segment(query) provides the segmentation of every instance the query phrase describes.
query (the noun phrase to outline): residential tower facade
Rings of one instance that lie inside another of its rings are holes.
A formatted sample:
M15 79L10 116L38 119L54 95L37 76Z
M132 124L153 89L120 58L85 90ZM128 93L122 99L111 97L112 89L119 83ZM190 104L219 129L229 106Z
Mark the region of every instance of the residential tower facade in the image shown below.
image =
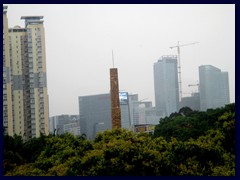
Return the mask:
M3 10L4 29L3 34L3 46L4 44L3 52L4 56L3 57L4 64L3 73L3 107L4 111L3 115L4 119L3 123L6 128L9 135L13 135L15 134L23 136L24 140L27 140L35 137L39 137L41 133L45 135L49 133L48 121L49 117L48 112L48 102L47 83L46 70L45 35L43 21L43 16L24 16L20 18L25 20L25 27L15 26L12 28L8 28L6 16L6 6Z
M13 128L12 109L12 101L11 82L11 69L10 60L9 47L8 28L7 10L7 6L3 6L3 126L5 130L5 133L12 136L14 132L13 133Z

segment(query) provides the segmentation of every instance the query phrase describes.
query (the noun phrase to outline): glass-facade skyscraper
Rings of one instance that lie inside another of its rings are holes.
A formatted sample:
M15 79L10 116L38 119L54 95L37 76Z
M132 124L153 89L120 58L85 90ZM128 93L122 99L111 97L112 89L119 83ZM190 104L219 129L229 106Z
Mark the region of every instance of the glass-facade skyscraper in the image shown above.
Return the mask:
M178 112L179 100L179 92L178 79L177 60L177 56L163 56L155 63L154 64L154 86L155 94L156 114L159 116L169 116L171 113Z
M203 66L199 66L199 77L200 87L199 85L200 91L200 107L202 111L204 111L210 108L215 108L222 107L227 104L230 103L229 90L228 72L221 72L221 70L211 65L201 65Z
M78 100L79 100L79 104L80 124L80 130L81 134L86 134L88 139L94 139L97 133L100 132L107 130L111 130L112 128L111 102L111 98L109 93L105 93L107 94L103 94L84 96L80 96ZM121 127L124 128L129 129L130 127L130 117L129 106L128 93L126 92L120 92L120 97L119 95L120 100L121 118Z

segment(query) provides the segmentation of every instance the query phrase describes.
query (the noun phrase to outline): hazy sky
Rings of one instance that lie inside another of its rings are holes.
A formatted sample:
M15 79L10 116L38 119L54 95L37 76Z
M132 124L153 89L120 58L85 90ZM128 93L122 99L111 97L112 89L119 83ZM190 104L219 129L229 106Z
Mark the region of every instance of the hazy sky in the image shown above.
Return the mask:
M218 5L214 4L200 5L166 5L162 4L156 5L135 5L65 5L32 5L22 4L20 5L8 4L8 14L9 28L18 25L24 27L24 21L19 19L22 16L33 15L40 15L44 16L45 35L46 43L47 77L50 116L65 114L78 114L78 96L91 95L104 93L108 93L110 89L109 72L109 68L112 67L112 50L114 51L115 67L118 67L119 79L119 88L130 93L139 93L139 99L146 99L155 103L154 97L153 64L163 55L177 55L177 48L171 50L169 47L176 45L179 40L181 44L191 43L196 41L201 43L193 45L181 47L181 56L182 78L183 96L190 96L186 93L196 92L197 87L188 87L189 84L196 84L199 79L198 66L209 64L229 73L230 97L231 102L235 102L235 5Z

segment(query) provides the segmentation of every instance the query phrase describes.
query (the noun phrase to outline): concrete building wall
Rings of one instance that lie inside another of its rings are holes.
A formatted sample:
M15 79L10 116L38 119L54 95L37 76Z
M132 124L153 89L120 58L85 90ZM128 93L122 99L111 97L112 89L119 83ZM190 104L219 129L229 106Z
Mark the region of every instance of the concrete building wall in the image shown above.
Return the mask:
M25 61L26 57L25 55L26 50L24 40L25 42L26 36L26 31L24 28L20 28L19 26L14 27L16 28L10 29L9 30L9 41L10 51L11 73L12 95L12 103L13 125L13 133L19 135L24 136L25 131L27 127L25 120L26 119L25 114L26 114L25 109L26 97L24 92L25 88L25 80L24 76L25 76L24 72L25 68Z
M7 6L3 6L3 127L5 128L5 132L9 135L12 136L13 134L13 130L12 111L12 100L11 81L11 71L10 60L9 47L8 28L7 10Z

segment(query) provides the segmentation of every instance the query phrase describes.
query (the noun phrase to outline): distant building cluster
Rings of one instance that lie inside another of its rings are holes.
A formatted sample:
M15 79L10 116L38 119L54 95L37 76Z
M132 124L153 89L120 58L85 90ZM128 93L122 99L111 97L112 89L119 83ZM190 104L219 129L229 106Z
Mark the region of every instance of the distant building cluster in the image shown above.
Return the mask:
M178 112L180 108L185 107L189 107L193 110L197 110L206 111L207 109L214 108L222 107L225 105L230 103L229 91L228 72L221 72L221 70L211 65L203 65L199 67L199 84L195 84L194 86L198 86L198 92L194 93L190 96L184 97L179 100L179 86L178 77L177 60L177 56L162 56L154 65L154 84L155 92L156 114L162 117L171 115L171 113ZM188 86L193 86L192 84Z
M43 20L43 16L22 16L21 19L25 20L25 27L16 26L12 28L8 28L7 10L7 6L3 6L3 125L5 132L11 135L17 134L22 136L26 140L36 137L39 137L41 133L44 134L48 134L48 121L49 115L47 83L46 72L45 40Z
M154 65L154 80L155 98L156 106L152 107L152 102L140 100L138 98L138 94L130 94L127 92L119 92L119 96L121 115L121 127L138 132L148 132L153 133L155 124L158 124L161 117L169 116L171 114L177 112L183 107L189 107L193 110L204 111L210 108L218 108L230 103L229 95L228 72L221 72L221 70L211 65L204 65L199 67L199 84L193 85L198 87L198 92L192 93L192 95L179 99L179 87L177 61L177 56L162 56ZM111 105L110 94L102 94L86 96L79 96L80 129L82 133L86 134L88 139L94 139L97 133L103 131L112 129Z
M94 139L97 133L106 130L112 129L111 105L110 94L106 93L107 94L102 94L86 96L79 96L79 103L80 125L81 133L86 134L89 139ZM143 102L138 100L138 94L128 94L128 92L119 92L120 105L121 117L121 127L130 130L134 130L135 125L153 124L155 125L159 123L159 117L157 117L155 112L155 108L153 107L151 102Z
M54 116L49 118L49 132L50 134L59 135L66 133L70 133L76 136L79 135L80 135L80 120L79 115L60 115L58 116Z

